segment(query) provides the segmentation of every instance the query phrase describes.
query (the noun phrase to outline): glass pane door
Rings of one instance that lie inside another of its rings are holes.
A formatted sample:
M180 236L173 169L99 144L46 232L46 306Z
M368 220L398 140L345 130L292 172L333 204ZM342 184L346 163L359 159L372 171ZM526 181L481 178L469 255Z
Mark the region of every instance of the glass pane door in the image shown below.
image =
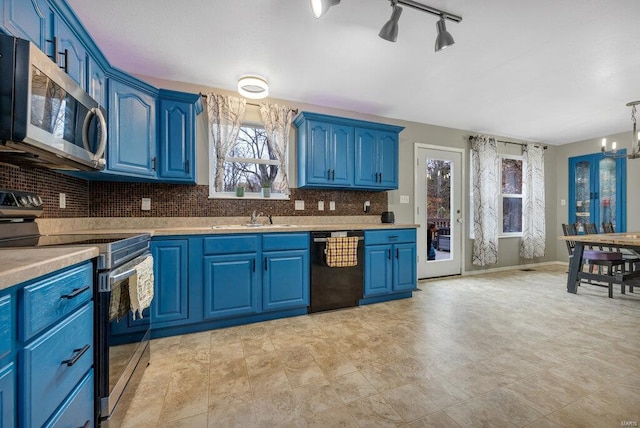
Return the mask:
M605 158L599 161L599 213L600 223L598 226L602 232L602 223L613 223L614 230L619 230L616 227L616 219L617 205L616 190L617 186L616 179L616 161L611 158Z
M579 223L578 228L580 229L581 225L591 223L593 222L590 211L592 194L591 189L591 163L588 161L581 161L576 164L575 169L575 200L571 202L574 204L576 217L576 223Z

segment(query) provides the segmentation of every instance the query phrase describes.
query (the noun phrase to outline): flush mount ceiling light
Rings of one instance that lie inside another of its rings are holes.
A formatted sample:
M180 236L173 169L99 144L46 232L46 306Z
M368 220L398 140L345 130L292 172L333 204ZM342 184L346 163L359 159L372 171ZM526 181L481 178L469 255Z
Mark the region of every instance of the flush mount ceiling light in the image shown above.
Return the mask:
M631 107L632 130L631 139L631 153L627 154L621 153L617 153L617 143L612 141L612 146L610 151L607 150L607 143L606 138L603 138L601 150L605 157L622 158L626 157L630 159L636 159L640 158L640 132L637 131L636 119L637 105L640 105L640 100L638 101L633 101L626 104L627 107Z
M269 93L268 85L267 81L263 78L259 76L253 75L245 75L240 78L238 82L238 90L239 94L246 98L255 99L261 99L267 97Z
M310 4L312 12L315 18L319 18L327 12L329 8L340 3L341 0L310 0Z

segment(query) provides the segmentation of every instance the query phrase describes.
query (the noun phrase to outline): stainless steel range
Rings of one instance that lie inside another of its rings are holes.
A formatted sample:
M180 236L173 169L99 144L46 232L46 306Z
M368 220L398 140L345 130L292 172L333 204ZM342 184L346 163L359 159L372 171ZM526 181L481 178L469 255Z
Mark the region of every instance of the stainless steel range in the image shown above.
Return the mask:
M150 317L144 312L142 318L133 321L129 311L114 311L114 295L128 294L128 284L137 274L137 267L151 256L149 249L150 235L145 233L91 234L61 234L41 235L35 219L42 214L42 199L33 193L0 189L0 248L54 246L88 246L100 248L96 264L94 300L96 309L95 318L95 338L96 408L96 420L101 420L102 426L119 426L126 412L128 401L126 393L132 394L149 360ZM126 335L113 336L112 332L128 331Z

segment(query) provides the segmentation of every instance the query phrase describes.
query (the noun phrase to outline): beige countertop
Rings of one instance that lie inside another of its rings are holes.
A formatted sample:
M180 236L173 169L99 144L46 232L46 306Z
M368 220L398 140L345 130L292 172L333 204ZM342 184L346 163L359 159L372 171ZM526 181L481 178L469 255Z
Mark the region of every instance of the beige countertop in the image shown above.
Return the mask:
M58 230L52 234L71 234L148 233L153 236L192 235L201 235L239 233L267 233L290 232L328 231L339 230L364 230L418 228L417 224L361 223L299 224L262 224L257 227L244 226L245 223L233 224L218 223L210 225L176 226L147 228L141 227L115 227L92 229ZM61 246L53 247L6 249L0 249L0 290L19 284L92 258L98 255L97 247L83 247Z
M93 258L98 256L98 251L97 247L80 247L67 246L63 247L22 248L14 249L0 249L0 291L10 287L73 265Z

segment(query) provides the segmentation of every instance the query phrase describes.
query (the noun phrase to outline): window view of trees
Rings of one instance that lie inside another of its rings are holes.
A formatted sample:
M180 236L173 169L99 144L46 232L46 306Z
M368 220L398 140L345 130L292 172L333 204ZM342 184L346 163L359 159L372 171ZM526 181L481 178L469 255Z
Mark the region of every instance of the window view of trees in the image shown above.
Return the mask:
M239 186L243 186L246 192L260 192L261 187L280 187L271 185L276 181L278 170L278 162L275 154L269 146L265 129L258 126L242 126L235 146L229 150L225 164L224 181L224 192L233 192Z
M428 159L427 164L427 219L450 219L451 182L451 162L442 160Z
M503 158L501 163L502 173L501 177L502 181L501 191L502 193L503 233L522 233L522 182L523 164L521 159Z

